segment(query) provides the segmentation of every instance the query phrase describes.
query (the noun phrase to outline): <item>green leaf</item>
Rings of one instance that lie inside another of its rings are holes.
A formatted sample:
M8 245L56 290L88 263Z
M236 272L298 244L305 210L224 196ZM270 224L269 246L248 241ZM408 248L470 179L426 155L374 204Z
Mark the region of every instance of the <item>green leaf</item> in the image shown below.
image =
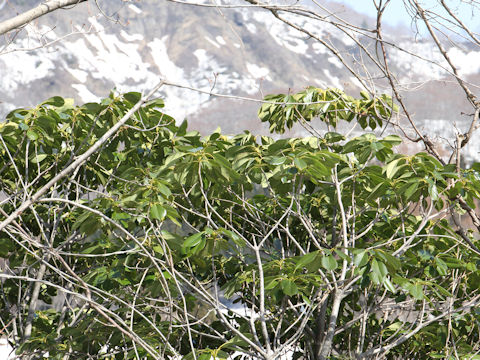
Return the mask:
M327 270L332 271L336 269L338 265L337 260L331 255L324 255L322 258L321 262L322 266L323 267Z
M192 235L185 239L185 240L182 247L185 248L191 248L196 246L200 244L201 243L204 233L203 231Z
M285 294L289 296L293 296L298 294L298 288L294 282L288 279L281 281L281 286L282 290Z
M328 132L324 135L324 139L328 142L326 143L333 143L345 140L345 137L342 135L338 133L334 132Z
M454 295L448 291L444 288L435 282L431 282L433 283L430 283L432 287L436 289L440 294L446 297L451 297Z
M371 277L372 281L378 284L384 281L385 278L388 273L388 270L384 263L374 258L372 261L371 266L372 274L371 272Z
M360 93L361 97L365 100L370 100L370 98L369 93L365 91L361 91Z
M443 276L447 275L448 271L448 267L447 265L441 258L435 257L436 268L438 272L441 276Z
M411 296L412 295L415 299L419 300L421 300L424 298L423 287L420 283L416 282L418 283L411 284L408 286L408 290Z
M4 238L0 238L0 257L7 257L9 252L9 251L13 251L15 248L15 246L12 240Z
M39 136L38 135L35 131L30 128L30 129L27 130L27 137L32 141L33 141L37 140Z
M30 161L35 164L38 163L42 162L45 158L47 158L48 155L46 154L39 154L35 156L34 156L32 160Z
M382 141L383 141L387 142L395 146L396 145L398 145L402 143L402 138L397 135L391 135L384 137Z
M434 184L429 184L428 191L431 198L435 201L439 199L438 190L436 184L432 183Z
M396 293L396 290L393 284L390 279L391 278L386 277L383 282L384 287L389 291L394 294Z
M392 161L386 165L384 169L384 173L386 174L387 178L392 179L395 174L398 170L398 169L397 165L400 159L398 159L393 161Z
M130 92L123 95L123 97L133 105L137 103L141 98L141 93L139 92Z
M369 257L369 255L368 251L364 250L362 250L362 251L354 255L354 264L358 267L362 267L366 265L368 261Z
M411 196L415 193L419 186L419 182L417 181L415 181L408 187L404 194L407 200L411 198Z
M272 165L279 165L284 164L287 159L288 158L281 156L283 157L275 157L277 156L273 157L269 160L267 162Z
M172 194L170 190L165 184L158 182L156 185L157 189L167 198L171 196L171 194Z
M338 249L334 249L334 251L341 259L347 261L348 263L351 259L351 257L349 255Z
M297 261L296 262L295 270L304 267L309 264L316 259L317 255L318 255L318 251L313 251L315 252L311 252L304 255Z
M150 207L150 218L152 219L163 220L165 217L167 213L166 209L161 205L159 204L155 204Z
M155 99L154 99L147 102L145 104L146 107L154 107L163 108L165 106L164 101L163 99L159 98Z
M41 103L40 105L52 105L50 106L60 107L64 105L65 104L65 100L61 97L59 96L55 96Z
M294 163L299 170L302 170L306 168L307 167L307 163L303 159L299 158L295 157L297 158L294 158Z
M401 264L400 260L383 250L376 250L375 253L378 258L381 259L386 266L392 268L390 269L398 270L401 268Z
M278 284L278 279L273 279L272 281L268 282L265 286L265 290L270 290L275 288Z

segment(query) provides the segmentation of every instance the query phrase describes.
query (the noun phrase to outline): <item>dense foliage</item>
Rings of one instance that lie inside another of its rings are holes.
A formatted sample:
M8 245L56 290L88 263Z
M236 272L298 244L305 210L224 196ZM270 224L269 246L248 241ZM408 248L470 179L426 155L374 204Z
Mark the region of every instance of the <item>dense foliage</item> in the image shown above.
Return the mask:
M425 153L404 155L394 152L401 139L394 135L378 137L371 132L351 139L331 130L302 138L258 137L248 132L230 137L217 132L203 137L160 111L162 100L147 103L72 174L60 181L0 233L0 258L4 259L0 276L0 319L10 342L24 358L40 358L48 352L49 359L144 358L226 359L230 355L274 360L291 353L295 359L398 357L407 358L479 358L480 253L475 245L479 243L460 216L467 210L458 203L459 196L473 209L480 194L479 164L467 170L443 164ZM4 218L86 150L140 100L140 93L130 93L79 106L57 96L33 108L14 110L0 126L0 219ZM382 126L396 110L388 96L354 99L337 90L308 89L296 95L269 95L259 111L260 120L269 122L271 131L282 132L296 123L319 118L333 130L341 121L358 122L363 129Z

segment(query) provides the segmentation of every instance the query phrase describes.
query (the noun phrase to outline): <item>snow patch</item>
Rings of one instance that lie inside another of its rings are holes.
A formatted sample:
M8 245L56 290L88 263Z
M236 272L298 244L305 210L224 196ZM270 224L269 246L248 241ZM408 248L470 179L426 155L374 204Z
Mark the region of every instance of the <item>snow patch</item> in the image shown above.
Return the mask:
M76 79L82 83L85 83L87 79L88 75L89 74L85 71L77 69L66 68L66 70L72 74Z
M202 49L198 49L194 51L195 58L196 57L199 64L199 68L204 67L208 64L208 58L206 50Z
M269 73L270 72L268 68L258 66L258 65L250 63L247 62L246 65L247 69L251 75L255 78L261 78L266 77Z
M223 37L221 36L217 36L215 39L217 42L218 43L221 45L226 45L226 43Z
M257 29L255 25L251 23L248 23L245 25L248 31L254 34L256 34L257 30Z
M355 86L361 89L364 87L361 83L357 78L352 76L352 77L349 78L350 82Z
M325 46L319 43L316 42L311 45L313 49L316 54L323 54L327 53L327 50Z
M142 10L135 5L133 4L129 4L128 6L130 10L134 11L137 14L141 14L142 12Z
M78 63L78 68L85 71L89 72L94 79L107 79L115 84L120 84L125 83L129 79L140 82L146 78L148 79L148 69L149 65L143 62L138 51L138 45L133 43L121 43L115 35L101 33L97 35L93 34L86 35L84 39L80 39L73 42L69 42L64 44L67 53L73 54ZM70 67L66 63L65 68Z
M438 137L447 138L454 138L456 135L456 127L452 126L452 119L423 119L420 124L421 131L428 131L428 133ZM467 163L478 162L480 158L480 136L473 136L462 152L463 160ZM468 131L469 123L465 122L463 126L460 124L456 124L459 128L462 133Z
M446 67L447 65L445 60L437 47L432 44L423 42L400 42L399 48L407 49L412 53L419 56L413 56L396 48L392 48L390 51L389 58L399 68L403 70L407 74L409 78L414 78L418 81L423 81L429 79L440 79L446 75L446 69L441 67Z
M210 43L214 45L216 48L220 48L220 45L215 42L215 41L211 39L207 36L203 37Z
M125 31L123 29L120 31L120 35L126 40L130 42L138 41L142 41L144 38L144 36L140 34L129 34Z
M94 16L92 16L88 18L88 20L92 25L95 30L99 32L104 32L105 30L104 26L100 24L96 17Z
M335 56L328 58L328 62L329 62L338 68L340 68L340 70L343 66L340 60Z
M2 75L0 78L0 87L2 91L12 93L22 86L43 78L53 76L55 68L54 60L59 57L59 53L53 53L43 48L34 53L14 52L3 54L0 58L0 72ZM28 39L22 39L20 47L31 47L32 45Z
M70 86L76 90L80 98L85 102L98 102L101 98L95 95L83 84L73 84Z
M327 83L324 81L316 78L314 79L315 83L317 83L319 87L324 89L328 87Z
M326 69L324 69L324 73L327 77L328 78L327 82L329 85L341 90L343 89L343 86L342 86L338 77L334 76Z
M10 346L5 338L1 338L0 341L0 360L7 360L15 358L15 354L13 351L12 347Z
M167 36L165 36L161 39L156 38L147 45L151 50L152 57L159 70L162 75L167 76L169 80L174 81L185 81L184 73L183 69L176 66L174 62L170 60L168 56L166 44Z
M236 90L245 92L248 94L255 94L258 90L255 79L252 77L236 77L234 73L230 76L226 73L227 67L220 65L213 57L208 55L205 49L198 49L193 52L198 61L198 66L193 75L196 85L209 91L215 83L215 89L212 91L221 91L229 93Z
M293 52L301 54L306 54L308 47L304 34L290 27L288 27L283 23L277 22L270 19L269 15L264 12L256 12L252 15L256 21L264 24L267 29L269 33L278 44L284 47Z
M473 51L466 53L455 47L449 50L448 53L449 56L458 68L459 75L462 76L479 73L480 69L480 51Z

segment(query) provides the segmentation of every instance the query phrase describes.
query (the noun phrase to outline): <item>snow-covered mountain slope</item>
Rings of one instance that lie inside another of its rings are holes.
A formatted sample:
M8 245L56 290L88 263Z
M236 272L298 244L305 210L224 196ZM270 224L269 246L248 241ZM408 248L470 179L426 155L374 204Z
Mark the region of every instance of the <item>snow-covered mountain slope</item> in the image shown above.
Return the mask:
M109 90L114 87L119 91L141 91L151 88L163 77L173 82L223 94L258 95L260 90L285 89L310 85L344 87L343 81L356 81L338 73L341 66L335 57L326 53L326 49L307 39L305 35L275 20L269 12L239 8L220 14L213 10L165 3L157 6L151 1L125 5L121 11L129 25L123 27L109 23L100 14L87 17L83 26L75 25L72 35L60 40L63 35L70 32L50 28L50 24L34 28L29 26L25 35L0 56L0 93L3 103L3 114L10 107L24 105L33 105L46 96L57 94L74 97L79 101L88 102L107 95ZM209 95L169 88L165 91L169 108L174 115L180 118L194 113L209 101ZM301 25L320 36L327 31L325 24L318 22L314 23L303 20ZM343 34L338 34L334 42L340 42L345 50L354 43ZM157 17L153 23L148 19L153 16ZM41 46L52 42L55 44L45 47Z
M75 98L78 103L93 101L106 96L113 87L120 92L149 90L162 79L203 90L204 93L169 86L162 89L168 112L180 121L187 116L193 126L204 131L210 131L219 126L228 132L237 132L246 128L258 131L261 127L255 115L259 104L255 102L237 102L211 96L210 92L259 98L270 92L297 90L309 85L339 88L351 93L359 91L360 83L327 48L305 34L279 21L265 10L248 8L209 8L148 0L137 2L120 2L109 0L102 3L104 12L118 16L119 24L107 19L88 3L79 5L76 9L55 13L44 18L34 27L30 26L9 46L0 53L0 115L3 116L14 107L34 105L48 97L56 95ZM388 57L405 90L404 97L419 122L428 118L425 128L433 136L442 134L442 126L428 126L431 121L456 122L460 128L467 122L459 114L469 108L461 96L452 95L452 81L447 71L432 62L445 63L432 43L398 39L397 43L412 53L391 49ZM382 75L361 56L359 49L346 33L322 21L290 15L287 20L325 40L328 46L335 48L348 65L374 78ZM449 53L458 66L460 74L475 78L480 73L480 49L461 49L451 47ZM371 20L338 5L338 14L360 23ZM365 47L374 48L375 42L363 38ZM33 5L34 1L24 0L25 9ZM9 17L4 10L0 17Z

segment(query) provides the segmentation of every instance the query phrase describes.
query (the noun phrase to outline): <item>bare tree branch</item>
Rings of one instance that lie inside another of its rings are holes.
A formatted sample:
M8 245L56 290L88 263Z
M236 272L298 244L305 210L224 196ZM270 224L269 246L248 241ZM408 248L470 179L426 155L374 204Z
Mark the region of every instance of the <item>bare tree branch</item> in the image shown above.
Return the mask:
M0 36L10 31L18 28L23 26L40 17L55 10L64 8L68 6L76 5L87 0L50 0L41 4L36 7L17 16L0 23Z

